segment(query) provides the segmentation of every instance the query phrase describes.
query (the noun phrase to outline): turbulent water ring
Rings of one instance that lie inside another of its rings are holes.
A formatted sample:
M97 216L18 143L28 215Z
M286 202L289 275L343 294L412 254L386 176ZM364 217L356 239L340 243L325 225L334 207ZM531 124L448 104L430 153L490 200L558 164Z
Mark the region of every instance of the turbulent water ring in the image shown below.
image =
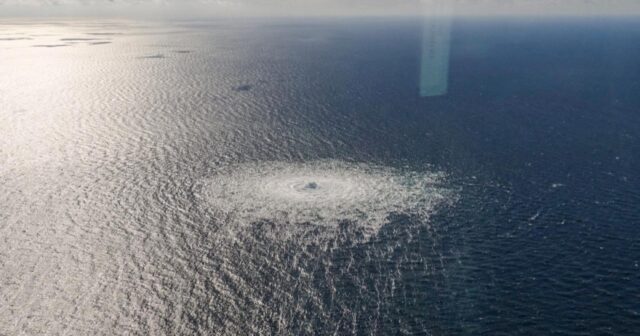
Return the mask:
M412 172L382 166L348 163L340 161L317 161L306 163L271 162L239 165L225 170L206 180L202 194L206 202L213 210L222 214L237 226L263 221L292 225L305 223L331 228L344 221L354 222L372 235L387 221L389 214L394 212L427 217L437 205L452 198L452 192L443 186L444 174L431 172Z

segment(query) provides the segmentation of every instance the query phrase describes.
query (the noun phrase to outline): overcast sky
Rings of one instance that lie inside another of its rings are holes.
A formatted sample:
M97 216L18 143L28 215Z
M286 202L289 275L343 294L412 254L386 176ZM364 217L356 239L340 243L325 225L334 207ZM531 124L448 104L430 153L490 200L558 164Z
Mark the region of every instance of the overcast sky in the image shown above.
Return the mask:
M507 15L511 14L538 15L558 14L565 15L597 15L640 14L640 0L267 0L0 0L0 16L57 16L98 15L153 16L157 15L172 16L216 16L239 15L275 15L279 16L296 15L413 15L432 12L432 8L443 5L452 6L456 14L465 15Z

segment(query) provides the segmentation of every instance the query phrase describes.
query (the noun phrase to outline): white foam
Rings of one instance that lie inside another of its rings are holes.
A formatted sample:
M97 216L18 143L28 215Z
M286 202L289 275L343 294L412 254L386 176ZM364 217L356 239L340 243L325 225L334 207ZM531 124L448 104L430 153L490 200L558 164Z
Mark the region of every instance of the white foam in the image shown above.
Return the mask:
M201 193L210 206L224 218L240 227L263 221L270 222L289 232L298 231L303 227L308 229L309 225L330 229L345 221L358 226L368 236L376 233L388 220L389 214L395 213L418 216L426 220L436 206L452 197L451 191L443 187L444 173L406 171L382 166L348 163L340 161L317 161L305 163L271 162L246 164L228 168L207 180Z

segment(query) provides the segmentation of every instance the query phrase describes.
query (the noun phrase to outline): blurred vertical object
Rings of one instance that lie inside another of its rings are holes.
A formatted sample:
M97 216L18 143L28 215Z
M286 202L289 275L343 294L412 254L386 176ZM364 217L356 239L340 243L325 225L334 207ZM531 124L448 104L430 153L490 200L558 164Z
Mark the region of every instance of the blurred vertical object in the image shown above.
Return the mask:
M420 81L419 88L421 97L426 97L441 96L446 94L448 90L448 79L449 67L451 19L453 11L453 5L449 2L445 0L422 0L423 12L422 18L423 22L420 74Z

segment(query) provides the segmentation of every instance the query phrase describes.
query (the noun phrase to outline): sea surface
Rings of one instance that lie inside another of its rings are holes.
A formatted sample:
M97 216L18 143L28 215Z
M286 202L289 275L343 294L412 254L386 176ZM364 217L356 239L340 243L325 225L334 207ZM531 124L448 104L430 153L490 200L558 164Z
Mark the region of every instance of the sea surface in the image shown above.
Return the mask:
M425 23L415 19L220 19L208 21L150 22L119 20L0 20L0 336L19 335L638 335L640 331L640 21L635 18L454 19L439 27L430 47L444 52L425 50ZM439 91L427 96L419 86L427 81Z

